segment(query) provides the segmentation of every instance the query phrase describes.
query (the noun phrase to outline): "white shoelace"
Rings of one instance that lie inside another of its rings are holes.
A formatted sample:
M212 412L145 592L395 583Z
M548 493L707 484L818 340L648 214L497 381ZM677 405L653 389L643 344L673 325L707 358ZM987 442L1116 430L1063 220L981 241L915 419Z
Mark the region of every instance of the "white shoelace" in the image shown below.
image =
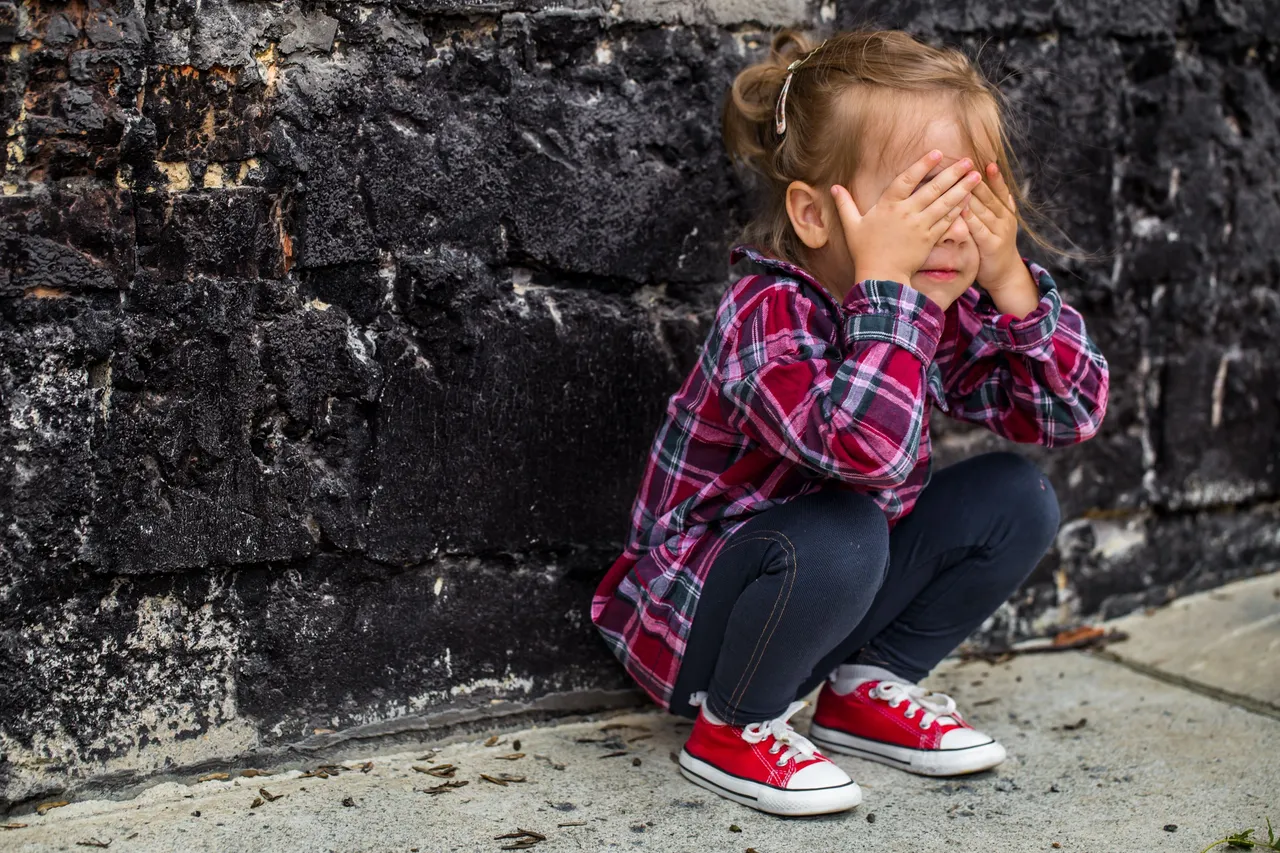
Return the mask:
M922 687L889 681L881 681L869 693L870 697L887 700L890 707L897 708L905 701L909 704L904 716L909 719L914 719L918 710L924 712L918 727L927 730L936 720L941 726L958 725L956 710L957 706L953 698L945 694L927 691Z
M752 745L771 737L776 741L768 750L771 755L781 754L776 763L781 768L794 759L797 764L816 759L820 754L815 745L795 731L788 722L789 718L808 705L808 701L797 701L790 704L782 716L769 721L753 723L743 727L741 738ZM698 706L705 702L705 692L701 691L691 695L690 704Z

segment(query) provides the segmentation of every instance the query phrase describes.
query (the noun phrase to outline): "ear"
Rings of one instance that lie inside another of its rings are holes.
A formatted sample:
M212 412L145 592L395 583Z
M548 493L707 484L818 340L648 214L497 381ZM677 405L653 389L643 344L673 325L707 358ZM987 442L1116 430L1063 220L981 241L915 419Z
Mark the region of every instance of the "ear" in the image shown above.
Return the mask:
M830 237L830 223L835 215L834 207L828 194L820 192L810 185L800 181L793 181L786 190L786 208L793 229L802 242L810 249L820 249L826 245Z

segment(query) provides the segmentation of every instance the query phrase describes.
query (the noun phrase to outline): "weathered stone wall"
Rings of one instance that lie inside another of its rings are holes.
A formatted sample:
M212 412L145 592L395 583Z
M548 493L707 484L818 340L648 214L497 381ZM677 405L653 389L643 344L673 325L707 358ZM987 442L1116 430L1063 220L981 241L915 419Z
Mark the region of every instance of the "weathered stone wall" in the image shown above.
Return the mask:
M1100 259L1051 266L1113 363L1113 401L1103 436L1042 458L1067 506L1060 546L987 632L1011 637L1154 602L1278 563L1280 280L1277 201L1280 3L1150 0L1010 4L988 0L821 5L799 0L569 0L284 3L164 0L110 5L0 2L0 107L7 131L0 236L0 805L207 767L253 753L260 764L336 749L365 734L407 732L528 709L550 713L628 700L625 681L586 620L590 589L619 550L645 451L666 400L691 364L727 277L726 250L745 213L745 197L717 142L718 106L731 76L767 44L766 26L797 23L826 28L876 20L976 51L1025 116L1033 194L1054 204L1065 232ZM938 437L945 459L997 445L985 435L945 427Z

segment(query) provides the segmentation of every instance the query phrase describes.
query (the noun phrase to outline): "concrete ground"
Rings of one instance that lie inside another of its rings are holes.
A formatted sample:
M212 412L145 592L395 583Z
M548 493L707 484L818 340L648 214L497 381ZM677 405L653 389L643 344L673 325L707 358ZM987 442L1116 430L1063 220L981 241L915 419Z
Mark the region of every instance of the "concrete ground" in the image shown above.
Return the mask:
M960 779L927 779L854 758L835 758L864 788L864 804L847 813L821 818L778 819L722 799L679 777L673 758L689 725L667 714L639 713L502 733L491 747L481 738L343 763L334 774L303 776L301 771L196 783L157 785L132 801L86 801L8 820L28 826L0 831L0 851L44 851L106 848L116 851L401 851L595 850L688 851L1029 851L1195 853L1232 832L1280 821L1280 574L1249 580L1113 623L1131 637L1100 652L1077 651L1019 655L1001 663L947 661L928 685L954 695L974 723L1004 741L1011 757L995 771ZM458 768L451 778L419 772L445 763ZM501 838L525 830L544 837Z

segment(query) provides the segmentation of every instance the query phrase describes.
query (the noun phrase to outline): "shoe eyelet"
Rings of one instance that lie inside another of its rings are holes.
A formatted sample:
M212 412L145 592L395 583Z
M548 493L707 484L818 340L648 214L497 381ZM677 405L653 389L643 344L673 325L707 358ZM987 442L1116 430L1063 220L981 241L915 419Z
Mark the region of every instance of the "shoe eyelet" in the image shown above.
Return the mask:
M776 766L780 768L785 767L786 762L784 760L780 760L775 763Z
M923 720L919 726L920 730L928 730L929 726L923 723Z

